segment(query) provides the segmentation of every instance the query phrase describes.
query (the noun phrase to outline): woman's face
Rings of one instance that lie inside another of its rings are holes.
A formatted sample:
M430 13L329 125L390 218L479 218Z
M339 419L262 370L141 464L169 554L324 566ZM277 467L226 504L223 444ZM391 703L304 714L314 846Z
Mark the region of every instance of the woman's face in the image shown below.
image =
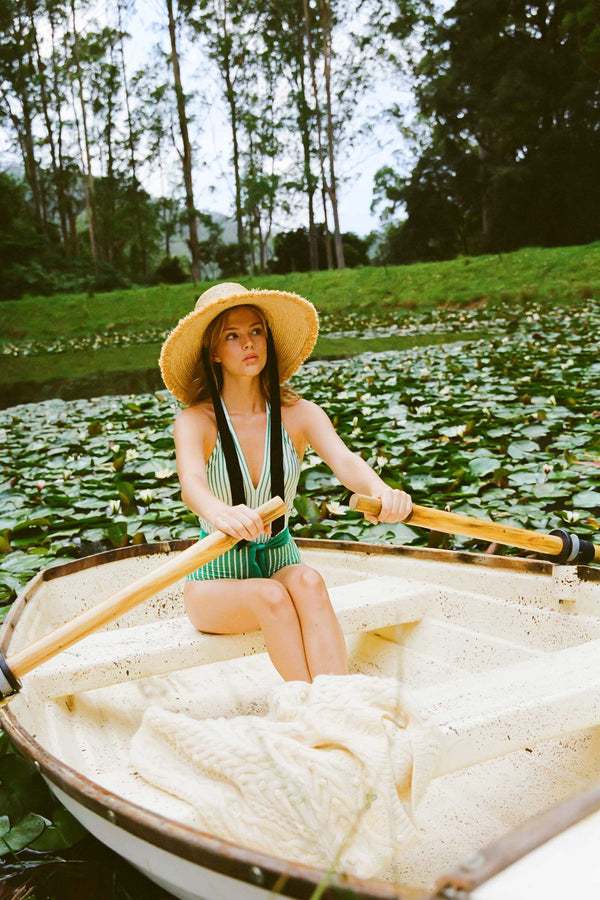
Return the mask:
M213 361L221 364L223 372L238 377L259 375L265 366L267 358L267 345L264 321L261 315L255 308L248 306L240 306L227 311L223 316L222 330L214 345Z

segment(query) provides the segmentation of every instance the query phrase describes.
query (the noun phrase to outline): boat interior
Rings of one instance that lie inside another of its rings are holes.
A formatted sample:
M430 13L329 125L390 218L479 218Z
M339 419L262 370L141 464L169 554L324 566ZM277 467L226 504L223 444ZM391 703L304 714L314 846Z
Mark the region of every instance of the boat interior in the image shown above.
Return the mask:
M346 636L351 672L399 680L412 706L439 730L441 748L433 777L413 814L421 838L412 848L398 847L391 866L380 877L409 886L431 889L439 873L533 815L574 794L597 778L600 746L600 674L596 673L600 638L600 580L592 570L528 560L508 560L440 551L388 552L300 541L303 560L323 573ZM209 636L196 633L184 616L181 581L23 678L23 691L11 702L11 714L46 752L98 785L142 807L197 828L199 820L192 805L145 782L131 764L131 745L146 710L155 705L199 719L265 714L269 692L282 682L263 650L261 635ZM165 556L148 554L124 558L31 582L11 618L4 651L15 652L155 567Z

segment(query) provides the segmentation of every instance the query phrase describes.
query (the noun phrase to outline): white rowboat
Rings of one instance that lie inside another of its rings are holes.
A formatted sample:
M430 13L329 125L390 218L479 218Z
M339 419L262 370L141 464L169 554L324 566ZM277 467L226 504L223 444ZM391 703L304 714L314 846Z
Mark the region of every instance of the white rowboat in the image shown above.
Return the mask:
M435 724L441 747L433 778L415 814L422 840L410 849L399 848L389 868L376 879L362 880L322 870L201 832L180 814L182 802L141 781L131 770L130 745L150 704L190 712L196 718L239 715L264 710L265 696L280 680L264 653L260 635L212 636L196 634L183 614L181 581L23 677L23 689L1 713L1 724L21 751L33 759L54 793L88 830L175 896L187 900L260 900L275 892L287 897L336 896L341 885L363 898L454 896L456 891L475 900L550 900L600 892L600 871L595 858L600 831L600 663L600 568L443 551L299 540L303 559L324 574L347 639L351 671L400 680L427 720ZM22 591L1 630L0 649L8 657L146 573L192 542L172 542L113 551L40 572Z

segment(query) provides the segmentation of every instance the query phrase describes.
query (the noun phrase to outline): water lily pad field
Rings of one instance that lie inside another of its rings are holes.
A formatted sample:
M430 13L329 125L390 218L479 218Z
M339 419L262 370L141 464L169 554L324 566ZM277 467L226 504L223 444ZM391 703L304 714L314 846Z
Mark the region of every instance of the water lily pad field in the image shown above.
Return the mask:
M292 382L300 394L324 406L344 440L390 483L409 489L417 503L540 530L569 526L588 537L600 530L600 359L597 355L600 302L589 298L558 307L522 301L507 309L441 310L424 315L420 332L438 330L447 335L446 343L307 363ZM180 499L171 426L180 406L169 393L160 392L70 401L54 400L14 407L0 412L0 433L3 448L0 525L0 601L6 610L20 587L39 569L59 561L126 544L198 536L197 520ZM346 507L348 493L310 451L305 460L291 526L295 535L406 544L429 544L441 538L403 524L371 526ZM373 313L354 333L389 333L391 322L378 323ZM469 540L444 537L444 546L482 548ZM418 316L411 325L418 338Z
M469 308L438 307L420 312L364 309L354 315L329 313L323 324L331 342L354 339L355 356L306 363L292 383L300 394L321 404L351 448L364 457L388 483L409 489L416 503L542 531L564 526L596 541L600 526L600 362L597 336L600 330L600 298L591 296L561 303L520 298L504 304L483 303ZM41 568L110 548L165 539L198 537L197 520L180 499L171 426L180 406L166 390L149 393L107 396L84 400L49 400L0 411L0 438L3 450L0 490L0 617L6 613L20 588ZM155 898L163 895L114 862L104 863L100 845L76 844L82 833L64 810L55 807L37 775L0 739L0 882L32 885L34 869L49 886L62 877L60 896L80 895L82 879L96 878L90 891L99 891L100 872L111 872L113 896ZM404 524L372 526L347 508L348 492L311 451L304 459L298 497L291 518L292 532L299 536L483 550L486 546L463 538L437 535ZM408 339L403 348L374 352L372 341L394 334Z

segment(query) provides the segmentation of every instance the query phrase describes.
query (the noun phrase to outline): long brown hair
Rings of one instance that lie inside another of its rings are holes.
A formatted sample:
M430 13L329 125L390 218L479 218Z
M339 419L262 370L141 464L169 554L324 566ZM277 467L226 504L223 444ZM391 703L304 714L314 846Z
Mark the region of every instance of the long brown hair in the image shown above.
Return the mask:
M203 335L202 346L207 352L207 357L219 390L222 388L223 378L221 365L213 360L217 344L222 336L225 329L225 318L230 309L228 309L215 318L208 326ZM202 353L200 353L196 364L196 374L194 380L199 386L191 405L211 399L210 389L205 376L202 358ZM292 405L300 399L299 395L288 385L280 385L280 399L283 406ZM271 401L268 373L268 365L267 363L259 374L261 391L267 400ZM257 314L266 335L268 323L262 311L250 303L245 306Z

